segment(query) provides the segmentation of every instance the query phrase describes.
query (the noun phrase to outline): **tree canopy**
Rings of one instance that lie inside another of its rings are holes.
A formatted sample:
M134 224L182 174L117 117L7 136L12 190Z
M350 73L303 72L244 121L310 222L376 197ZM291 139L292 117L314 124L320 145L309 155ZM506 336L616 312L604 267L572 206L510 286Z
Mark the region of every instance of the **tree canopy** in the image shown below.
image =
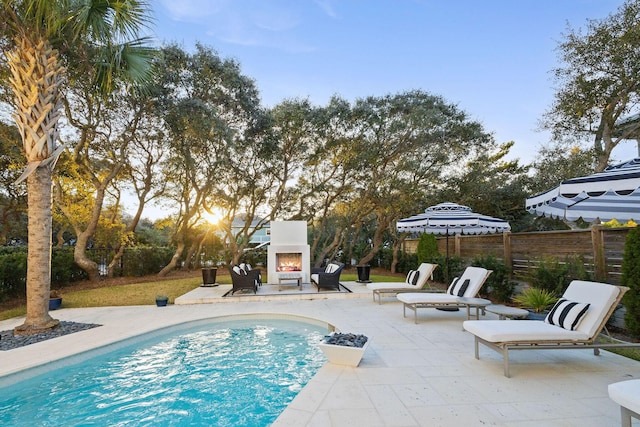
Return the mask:
M589 20L585 30L568 28L557 48L561 65L553 70L557 87L554 102L544 116L542 124L544 128L550 130L555 140L583 143L590 141L596 159L595 172L602 171L607 166L613 149L624 139L637 139L640 128L640 121L630 126L620 126L620 120L632 113L636 113L640 95L640 0L626 0L616 12L601 20Z

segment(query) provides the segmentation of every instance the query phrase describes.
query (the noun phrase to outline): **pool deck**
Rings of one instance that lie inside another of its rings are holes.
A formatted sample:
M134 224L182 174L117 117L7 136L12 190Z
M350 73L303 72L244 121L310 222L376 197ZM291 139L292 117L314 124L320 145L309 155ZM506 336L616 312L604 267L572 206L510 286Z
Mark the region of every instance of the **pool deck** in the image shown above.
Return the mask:
M302 292L295 288L279 291L264 286L259 296L221 297L231 285L195 289L167 307L142 306L63 309L52 312L53 317L61 320L99 324L103 326L8 351L0 351L0 376L36 366L180 323L220 316L260 313L306 316L332 324L344 332L362 333L370 337L370 344L358 368L325 364L276 421L273 426L491 426L620 426L620 409L608 398L607 386L611 383L640 377L640 363L605 351L596 357L590 350L519 351L511 355L511 378L504 378L501 355L485 347L480 346L480 360L474 359L473 336L460 328L467 313L424 309L419 311L419 323L414 325L413 314L403 319L402 306L394 297L384 298L382 304L374 303L371 294L363 284L345 283L352 293L318 293L305 287ZM22 323L21 317L0 322L0 330L10 329ZM488 313L483 318L496 319L496 315Z

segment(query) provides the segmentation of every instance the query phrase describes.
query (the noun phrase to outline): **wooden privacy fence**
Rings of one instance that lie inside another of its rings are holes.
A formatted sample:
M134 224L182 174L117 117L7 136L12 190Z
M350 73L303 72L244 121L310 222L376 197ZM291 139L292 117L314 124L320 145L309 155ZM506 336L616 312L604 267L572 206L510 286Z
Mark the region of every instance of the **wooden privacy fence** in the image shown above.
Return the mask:
M619 285L625 240L629 228L607 228L597 225L585 230L552 231L542 232L511 233L480 235L458 235L449 237L449 255L469 259L491 255L504 261L506 265L511 266L512 276L516 279L537 266L541 260L552 257L562 261L567 257L579 257L583 260L587 271L593 273L596 280ZM415 253L417 249L418 239L406 239L403 250L408 253ZM446 237L437 237L439 253L446 254Z

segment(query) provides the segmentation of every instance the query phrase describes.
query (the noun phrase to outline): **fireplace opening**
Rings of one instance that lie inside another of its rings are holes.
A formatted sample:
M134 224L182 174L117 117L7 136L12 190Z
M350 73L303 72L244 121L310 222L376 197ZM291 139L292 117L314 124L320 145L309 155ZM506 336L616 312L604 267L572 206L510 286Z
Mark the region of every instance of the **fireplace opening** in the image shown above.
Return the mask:
M279 272L285 272L302 271L302 253L276 253L276 270Z

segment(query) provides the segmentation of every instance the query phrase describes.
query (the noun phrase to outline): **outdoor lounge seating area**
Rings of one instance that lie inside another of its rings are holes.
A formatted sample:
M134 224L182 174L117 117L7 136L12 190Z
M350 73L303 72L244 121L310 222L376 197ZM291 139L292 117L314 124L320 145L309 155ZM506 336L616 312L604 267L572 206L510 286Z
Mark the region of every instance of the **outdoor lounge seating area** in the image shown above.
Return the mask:
M403 303L403 314L405 318L407 309L414 311L414 321L418 324L418 309L423 308L456 308L463 307L467 309L468 314L471 305L478 309L478 304L486 302L485 306L491 303L487 300L476 300L476 296L492 271L478 267L467 267L461 276L453 280L446 292L440 293L401 293L397 295L397 299Z

